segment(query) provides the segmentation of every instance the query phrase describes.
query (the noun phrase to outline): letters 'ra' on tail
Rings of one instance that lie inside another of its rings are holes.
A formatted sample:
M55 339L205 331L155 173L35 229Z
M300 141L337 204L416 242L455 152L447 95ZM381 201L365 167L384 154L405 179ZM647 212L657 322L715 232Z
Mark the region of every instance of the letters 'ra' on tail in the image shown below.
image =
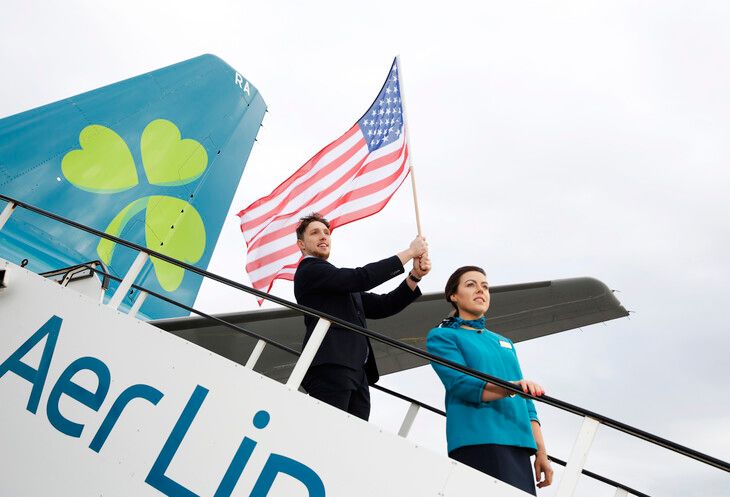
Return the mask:
M205 55L0 120L0 193L204 269L208 264L267 107L257 89L237 71L215 56ZM30 270L41 272L99 259L105 263L112 274L122 277L137 256L134 251L27 211L17 208L0 233L0 256L15 263L28 258ZM194 301L203 278L152 257L135 282L140 285L190 306ZM174 306L149 297L140 312L151 319L188 314ZM130 306L136 297L136 290L126 296L123 305ZM111 295L117 285L113 283L107 292Z

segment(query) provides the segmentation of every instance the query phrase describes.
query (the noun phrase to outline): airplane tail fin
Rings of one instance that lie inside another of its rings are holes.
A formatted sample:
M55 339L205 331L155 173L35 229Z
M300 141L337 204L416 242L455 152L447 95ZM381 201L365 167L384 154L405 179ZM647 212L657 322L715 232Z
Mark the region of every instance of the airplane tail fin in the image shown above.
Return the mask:
M215 56L205 55L0 120L0 193L206 269L267 108L258 90L233 68ZM112 274L123 276L137 255L133 251L22 210L16 210L0 233L0 256L17 263L28 258L28 268L38 273L97 259L103 260ZM137 282L145 287L192 306L201 283L201 277L154 258L145 267ZM178 307L148 298L139 313L152 319L185 315ZM137 295L127 294L122 305L131 306ZM117 285L111 284L107 295L112 295Z

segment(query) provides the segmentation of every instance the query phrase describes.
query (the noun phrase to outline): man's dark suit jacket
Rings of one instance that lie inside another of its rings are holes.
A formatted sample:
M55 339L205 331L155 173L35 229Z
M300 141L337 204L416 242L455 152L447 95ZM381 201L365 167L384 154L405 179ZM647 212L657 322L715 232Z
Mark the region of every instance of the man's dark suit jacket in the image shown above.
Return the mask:
M394 291L380 295L366 292L405 271L397 255L356 269L337 268L325 260L315 257L306 257L300 262L294 277L294 293L298 303L342 319L362 327L366 326L366 318L378 319L388 317L402 310L422 293L417 289L412 291L404 281ZM318 352L313 361L312 366L327 364L345 366L357 372L365 365L369 385L375 383L379 377L374 355L368 338L353 331L333 325L329 329ZM306 331L304 341L305 346L317 322L316 317L304 316Z

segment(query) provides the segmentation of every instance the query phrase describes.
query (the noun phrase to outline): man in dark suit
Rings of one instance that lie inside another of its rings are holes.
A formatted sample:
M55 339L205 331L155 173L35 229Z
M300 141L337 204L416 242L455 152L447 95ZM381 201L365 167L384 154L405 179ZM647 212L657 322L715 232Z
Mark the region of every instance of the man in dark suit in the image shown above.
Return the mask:
M422 294L416 285L431 269L425 240L419 236L414 239L407 249L391 257L354 269L338 268L328 262L331 244L329 223L316 212L301 219L297 231L297 243L305 258L299 263L294 278L294 291L297 302L365 328L367 318L383 318L396 314ZM311 396L361 418L367 420L370 412L370 399L368 385L377 382L379 375L369 338L333 324L329 329L302 383ZM413 266L407 278L394 290L386 294L374 294L367 291L404 272L404 264L413 259ZM306 330L304 345L308 340L317 322L317 317L304 316Z

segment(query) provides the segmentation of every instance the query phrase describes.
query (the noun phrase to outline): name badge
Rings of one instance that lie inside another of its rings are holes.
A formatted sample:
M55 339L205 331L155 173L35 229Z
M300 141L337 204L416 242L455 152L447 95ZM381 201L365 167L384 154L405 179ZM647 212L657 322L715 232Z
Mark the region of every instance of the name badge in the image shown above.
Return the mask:
M499 341L499 342L501 346L508 349L512 349L513 348L511 344L509 342L502 340Z

